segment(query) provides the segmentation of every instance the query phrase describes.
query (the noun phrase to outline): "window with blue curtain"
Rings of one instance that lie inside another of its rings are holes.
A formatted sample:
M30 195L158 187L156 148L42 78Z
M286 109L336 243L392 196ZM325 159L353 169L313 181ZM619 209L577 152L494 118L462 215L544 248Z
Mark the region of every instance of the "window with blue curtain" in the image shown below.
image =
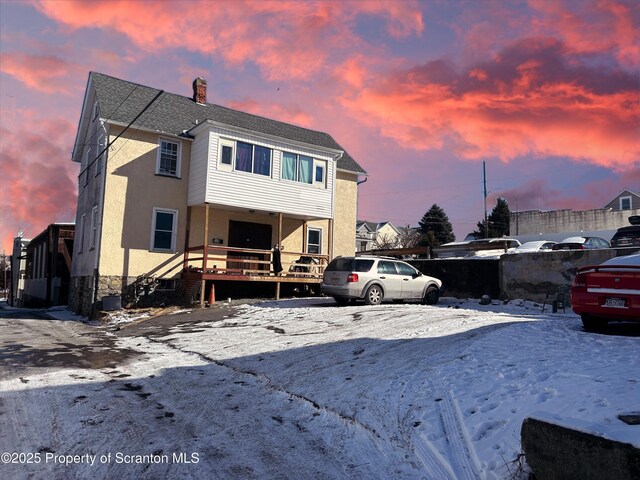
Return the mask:
M313 161L312 157L305 156L303 155L299 155L299 168L298 177L300 182L311 184L312 182Z
M297 180L296 176L297 168L297 155L287 152L283 152L282 163L282 178L286 180Z
M252 172L252 157L253 145L237 141L236 150L236 170L247 172Z
M253 173L268 176L270 175L271 155L271 150L268 148L260 146L254 146L254 158Z

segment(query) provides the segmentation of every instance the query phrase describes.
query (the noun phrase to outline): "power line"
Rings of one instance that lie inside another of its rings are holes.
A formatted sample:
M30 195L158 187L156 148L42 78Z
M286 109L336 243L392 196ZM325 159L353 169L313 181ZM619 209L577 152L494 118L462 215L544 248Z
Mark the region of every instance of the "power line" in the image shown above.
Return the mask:
M80 178L103 154L112 146L114 142L118 140L131 126L163 93L164 95L164 90L160 90L154 97L136 116L112 141L108 143L96 157L79 173L78 178ZM119 148L114 154L118 152L122 147ZM141 126L145 123L142 121ZM144 119L148 118L148 116Z
M111 112L110 117L106 119L106 122L109 122L111 119L119 109L128 99L135 91L141 84L135 84L134 88L130 91L128 95L123 99L113 112ZM100 134L100 129L97 129L89 139L79 147L83 149L84 147L93 145L95 144L90 143L99 132Z

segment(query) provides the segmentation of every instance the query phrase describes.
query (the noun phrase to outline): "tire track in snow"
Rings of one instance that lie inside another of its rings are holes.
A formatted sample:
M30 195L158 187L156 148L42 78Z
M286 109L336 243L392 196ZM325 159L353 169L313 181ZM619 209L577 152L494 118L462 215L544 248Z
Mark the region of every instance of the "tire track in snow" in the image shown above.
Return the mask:
M352 425L366 432L380 449L384 451L384 447L378 445L382 439L376 430L353 417L345 415L333 409L319 405L318 403L302 395L294 393L273 384L270 378L264 374L240 368L218 360L209 357L199 352L182 349L172 344L168 341L157 340L149 337L146 339L151 342L160 344L177 351L187 354L194 355L205 361L230 370L239 375L248 375L261 382L263 387L273 392L280 393L299 401L303 402L312 408L334 417L345 423Z
M445 456L441 453L425 432L416 431L412 436L415 450L418 456L434 479L469 480L476 480L481 478L479 463L461 414L452 391L447 389L440 379L435 378L426 381L424 386L434 400L437 415L447 451ZM420 418L421 423L425 424L432 412L426 410Z

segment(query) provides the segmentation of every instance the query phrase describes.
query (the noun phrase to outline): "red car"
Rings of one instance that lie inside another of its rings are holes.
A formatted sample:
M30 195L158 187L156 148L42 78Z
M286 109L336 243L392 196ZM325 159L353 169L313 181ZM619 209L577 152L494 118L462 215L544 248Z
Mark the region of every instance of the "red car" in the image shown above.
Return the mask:
M585 329L594 330L605 327L608 321L612 320L625 321L640 321L640 254L611 258L600 265L580 268L575 276L571 290L571 304L574 312L580 315Z

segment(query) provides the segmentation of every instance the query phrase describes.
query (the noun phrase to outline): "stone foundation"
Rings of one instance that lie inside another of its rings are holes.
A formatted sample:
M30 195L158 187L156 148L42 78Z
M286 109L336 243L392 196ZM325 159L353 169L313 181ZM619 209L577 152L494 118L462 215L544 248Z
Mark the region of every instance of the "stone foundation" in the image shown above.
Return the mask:
M181 279L176 279L175 290L160 290L156 288L156 280L152 277L98 276L94 302L94 293L96 278L92 275L81 277L72 277L69 298L69 308L76 313L93 319L98 312L102 310L102 298L106 296L120 296L123 308L145 307L165 305L184 305L183 284Z

